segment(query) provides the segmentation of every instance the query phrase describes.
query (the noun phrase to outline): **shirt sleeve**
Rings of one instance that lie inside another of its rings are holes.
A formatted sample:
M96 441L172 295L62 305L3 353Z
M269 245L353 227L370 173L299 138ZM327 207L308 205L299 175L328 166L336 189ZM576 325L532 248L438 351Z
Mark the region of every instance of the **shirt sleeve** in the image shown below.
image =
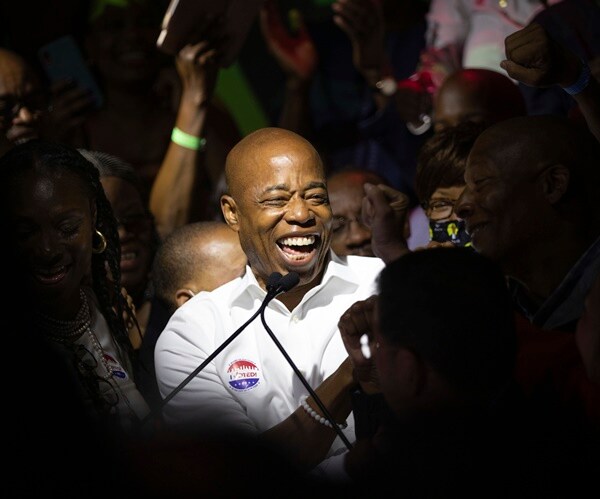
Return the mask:
M258 430L241 405L225 387L216 370L214 362L208 362L191 380L187 380L191 373L202 366L205 362L221 344L218 332L224 329L215 306L206 300L201 306L189 307L184 306L177 310L158 339L155 350L155 365L158 386L163 399L175 391L177 392L164 407L163 414L166 424L170 427L197 434L213 436L219 433L238 432L249 436L258 434Z

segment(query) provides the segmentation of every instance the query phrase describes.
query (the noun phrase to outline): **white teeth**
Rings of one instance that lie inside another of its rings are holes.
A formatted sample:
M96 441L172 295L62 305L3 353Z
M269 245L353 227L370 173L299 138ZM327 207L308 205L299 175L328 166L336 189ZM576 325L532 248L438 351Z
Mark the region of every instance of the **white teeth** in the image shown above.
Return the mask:
M306 237L291 237L285 238L280 241L280 244L288 246L306 246L314 244L315 240L315 236L310 236Z
M53 276L61 273L64 271L65 267L64 266L56 269L39 269L36 271L39 275L46 276Z
M121 260L125 260L126 261L135 259L136 255L135 253L131 252L129 253L125 253L121 255Z

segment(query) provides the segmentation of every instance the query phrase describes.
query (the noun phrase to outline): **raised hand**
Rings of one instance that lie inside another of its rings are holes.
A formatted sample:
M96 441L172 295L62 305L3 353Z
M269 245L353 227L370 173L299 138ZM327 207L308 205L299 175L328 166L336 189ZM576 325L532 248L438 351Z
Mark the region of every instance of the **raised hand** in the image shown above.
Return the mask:
M218 18L213 20L209 20L199 31L203 36L200 40L191 42L183 47L177 55L175 63L182 85L182 97L192 104L198 106L208 103L214 93L219 67L219 57L223 42L221 34L222 19Z
M409 251L406 240L407 215L409 206L409 198L404 193L383 184L375 185L367 183L364 187L365 194L362 205L362 217L365 223L372 229L372 243L373 252L387 263L391 262Z
M507 72L509 76L529 86L546 87L554 85L569 86L577 80L581 69L581 63L575 54L567 50L550 38L546 31L539 23L534 22L526 27L508 36L505 40L505 47L506 59L499 64Z
M276 0L267 0L260 11L259 21L263 36L268 48L284 72L290 77L294 77L302 81L309 81L314 74L318 63L318 53L307 29L301 14L296 10L290 12L290 20L295 32L291 34L283 23Z
M379 379L371 353L376 349L373 333L373 325L377 296L371 296L370 298L354 303L340 318L338 326L353 369L354 379L358 382L365 393L375 393L379 391ZM366 357L365 352L370 352Z
M79 131L81 127L92 112L96 109L97 105L92 93L72 82L67 80L61 80L53 84L50 88L50 105L41 120L41 133L44 138L61 141L71 138L75 131Z
M384 34L385 30L382 10L379 0L337 0L331 5L334 12L334 21L349 37L353 47L353 62L355 67L372 86L381 78L381 71L386 63L384 40Z

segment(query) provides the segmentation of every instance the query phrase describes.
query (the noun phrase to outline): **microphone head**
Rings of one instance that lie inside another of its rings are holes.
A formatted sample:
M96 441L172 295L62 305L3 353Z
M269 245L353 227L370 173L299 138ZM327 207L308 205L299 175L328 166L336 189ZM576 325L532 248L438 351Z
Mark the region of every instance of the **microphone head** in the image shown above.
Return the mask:
M269 275L266 285L267 292L271 292L276 290L282 278L282 274L278 272L274 272Z
M278 287L280 292L286 292L290 290L298 284L300 280L299 274L295 272L290 272L282 277L279 283Z

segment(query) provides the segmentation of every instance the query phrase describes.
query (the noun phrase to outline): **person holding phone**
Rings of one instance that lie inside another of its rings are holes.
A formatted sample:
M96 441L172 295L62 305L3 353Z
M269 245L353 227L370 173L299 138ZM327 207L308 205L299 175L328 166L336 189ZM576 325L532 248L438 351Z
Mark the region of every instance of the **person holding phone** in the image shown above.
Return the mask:
M4 48L0 48L0 155L16 145L38 137L40 133L41 118L46 108L46 98L40 77L35 70L25 59L15 52Z

